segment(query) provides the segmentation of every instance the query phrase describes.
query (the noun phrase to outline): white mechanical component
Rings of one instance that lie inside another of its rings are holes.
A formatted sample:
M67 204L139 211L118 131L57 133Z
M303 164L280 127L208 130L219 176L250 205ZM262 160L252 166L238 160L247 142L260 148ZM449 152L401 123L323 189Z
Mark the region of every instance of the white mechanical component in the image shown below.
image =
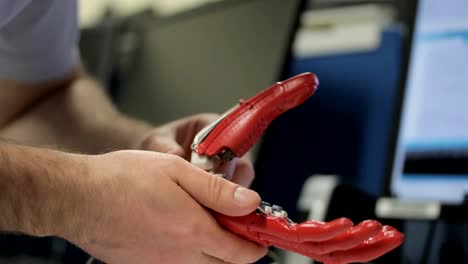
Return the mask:
M212 171L210 170L214 169L215 165L213 160L206 156L202 156L197 153L194 151L192 151L191 159L191 163L200 168L207 171Z
M288 218L288 216L287 212L282 209L282 207L276 205L272 205L272 206L268 203L262 201L259 206L257 210L266 215L271 215L277 217L283 218L291 222Z

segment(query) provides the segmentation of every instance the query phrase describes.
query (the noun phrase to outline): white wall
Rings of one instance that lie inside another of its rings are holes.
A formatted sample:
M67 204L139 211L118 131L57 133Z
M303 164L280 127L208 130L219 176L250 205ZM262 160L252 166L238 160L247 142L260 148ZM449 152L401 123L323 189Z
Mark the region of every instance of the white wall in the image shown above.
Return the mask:
M152 8L160 14L163 15L169 15L210 2L219 1L221 0L101 0L97 1L93 0L78 0L79 6L79 18L81 27L91 26L99 21L107 8L110 8L115 14L123 16L132 14L147 8Z

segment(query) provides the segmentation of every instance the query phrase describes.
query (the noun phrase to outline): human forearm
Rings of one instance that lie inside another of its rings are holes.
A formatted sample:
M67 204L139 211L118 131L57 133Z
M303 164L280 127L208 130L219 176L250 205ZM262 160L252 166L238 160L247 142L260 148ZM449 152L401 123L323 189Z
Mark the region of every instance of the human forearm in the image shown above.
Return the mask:
M106 263L152 263L156 262L183 263L252 263L264 255L266 249L222 229L206 208L228 215L237 216L248 214L257 208L260 197L254 192L195 167L185 160L174 155L145 151L120 151L97 155L83 155L0 143L0 231L20 232L36 236L56 236L64 238Z
M186 263L195 259L197 263L225 263L217 258L234 263L251 263L265 254L265 249L226 231L220 227L205 208L210 208L221 213L236 216L248 214L254 210L261 198L254 192L197 168L181 158L174 155L144 151L120 151L97 155L80 155L51 150L0 143L0 231L20 232L36 236L56 236L64 238L107 263L152 263L157 262ZM233 250L239 254L229 254Z
M71 151L90 153L98 153L118 149L126 149L133 148L136 140L141 137L152 128L149 124L122 115L108 99L97 82L81 73L78 77L65 84L42 98L21 115L17 117L0 131L1 136L27 144L61 148Z
M74 209L82 199L78 191L88 177L85 164L86 156L72 154L56 151L22 146L0 142L0 232L16 232L39 236L55 235L63 233L63 229L68 229L67 226L73 226L73 222L78 214Z
M2 106L2 110L0 113L0 127L4 126L22 114L33 104L47 94L69 82L76 77L76 71L73 71L58 79L36 83L20 83L16 81L0 78L0 105Z

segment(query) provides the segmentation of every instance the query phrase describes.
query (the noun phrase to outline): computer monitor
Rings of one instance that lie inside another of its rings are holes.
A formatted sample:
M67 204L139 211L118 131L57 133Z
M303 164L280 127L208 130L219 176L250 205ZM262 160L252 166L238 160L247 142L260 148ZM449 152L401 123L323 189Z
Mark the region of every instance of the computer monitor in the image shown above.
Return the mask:
M291 46L299 21L299 14L306 4L306 0L224 0L215 2L170 17L157 20L147 26L142 37L141 56L122 81L117 100L119 107L125 112L155 123L165 122L200 112L214 112L221 113L232 107L241 98L248 98L278 81L284 76L285 66L291 55Z
M462 203L468 193L468 0L419 0L414 8L415 16L405 81L403 87L401 106L398 119L398 126L391 170L390 190L392 195L402 199L430 201L452 204Z

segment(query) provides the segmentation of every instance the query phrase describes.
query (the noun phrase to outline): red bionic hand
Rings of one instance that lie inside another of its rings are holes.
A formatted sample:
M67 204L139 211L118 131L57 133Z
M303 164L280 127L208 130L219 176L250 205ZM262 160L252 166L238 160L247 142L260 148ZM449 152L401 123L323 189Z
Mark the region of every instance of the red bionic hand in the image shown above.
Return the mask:
M349 219L345 218L337 219L327 223L316 221L308 221L298 224L294 223L287 219L270 214L266 215L260 212L254 212L248 215L239 217L231 217L216 213L216 218L221 225L233 232L249 240L254 241L263 246L273 246L298 253L327 264L338 264L354 262L368 262L381 256L399 246L404 241L404 235L399 232L392 227L388 226L382 226L379 222L372 220L367 220L362 222L355 226Z
M378 221L368 220L354 226L348 218L341 218L327 223L315 221L309 221L297 224L291 221L280 207L261 202L256 212L240 217L232 217L213 212L220 224L229 230L245 238L256 242L264 246L274 246L299 253L327 264L357 262L366 262L376 258L399 246L404 241L404 235L393 228L388 226L382 226ZM247 101L241 101L240 105L224 114L221 118L198 133L192 145L193 150L192 163L208 171L216 171L216 166L233 157L241 157L252 147L270 123L280 114L301 104L315 92L318 82L316 76L310 73L305 73L274 85L258 94Z
M210 157L218 154L225 150L229 150L234 156L239 157L243 156L256 142L267 127L274 119L282 113L302 103L314 93L318 84L318 80L314 74L309 73L305 73L291 78L283 82L279 82L271 87L259 93L247 101L240 100L240 105L222 119L195 149L198 154Z

